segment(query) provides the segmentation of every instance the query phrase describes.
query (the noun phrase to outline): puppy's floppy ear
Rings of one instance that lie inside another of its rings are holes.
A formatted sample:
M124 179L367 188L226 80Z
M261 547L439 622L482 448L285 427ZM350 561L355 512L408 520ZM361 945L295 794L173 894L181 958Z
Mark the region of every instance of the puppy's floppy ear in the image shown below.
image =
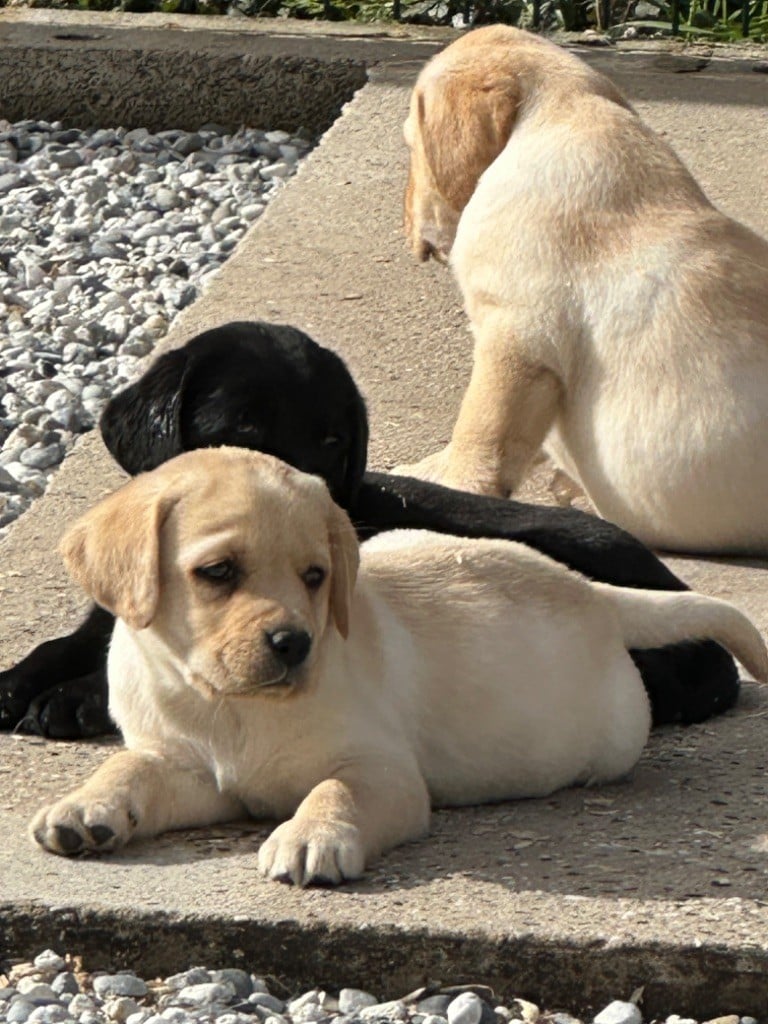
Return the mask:
M331 553L331 582L330 605L335 624L342 637L346 638L348 633L350 603L359 565L359 546L356 534L347 514L336 504L332 504L328 523Z
M108 450L123 469L132 475L151 470L183 451L180 429L180 410L188 361L187 350L183 348L164 353L142 377L112 398L105 408L100 421L101 433Z
M96 602L137 630L149 625L155 613L159 597L160 556L159 539L161 527L176 499L158 488L154 481L142 475L103 500L76 522L61 541L60 550L67 568L71 575Z
M512 132L521 98L519 82L512 74L501 74L491 61L487 67L479 60L472 65L449 70L417 83L415 101L418 133L426 160L440 194L455 210L462 211L471 197L482 173L496 158L505 146Z

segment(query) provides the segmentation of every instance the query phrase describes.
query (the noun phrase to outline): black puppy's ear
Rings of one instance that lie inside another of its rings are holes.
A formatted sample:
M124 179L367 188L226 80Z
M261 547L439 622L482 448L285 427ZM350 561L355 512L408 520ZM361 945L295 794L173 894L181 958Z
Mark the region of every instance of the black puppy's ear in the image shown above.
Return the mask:
M355 393L349 412L349 446L344 480L345 500L342 504L347 508L351 508L356 497L366 469L369 434L368 420L366 406L362 396L355 385Z
M180 410L188 359L185 349L176 349L162 355L141 378L126 388L109 401L101 416L100 429L107 448L121 467L132 475L151 470L179 454L183 451L180 429Z

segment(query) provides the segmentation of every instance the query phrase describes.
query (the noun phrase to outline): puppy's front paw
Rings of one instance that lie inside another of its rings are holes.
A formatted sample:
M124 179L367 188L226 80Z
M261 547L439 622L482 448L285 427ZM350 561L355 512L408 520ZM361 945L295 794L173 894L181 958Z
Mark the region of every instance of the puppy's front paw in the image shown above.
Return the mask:
M258 854L258 866L261 873L274 880L289 882L301 886L312 884L338 884L343 881L360 877L365 869L365 856L358 828L343 822L316 819L302 820L291 819L278 827L263 844Z
M95 800L80 797L76 793L40 810L31 823L30 832L35 841L48 851L61 855L70 856L89 851L107 852L125 844L137 828L137 819L131 808L118 797Z

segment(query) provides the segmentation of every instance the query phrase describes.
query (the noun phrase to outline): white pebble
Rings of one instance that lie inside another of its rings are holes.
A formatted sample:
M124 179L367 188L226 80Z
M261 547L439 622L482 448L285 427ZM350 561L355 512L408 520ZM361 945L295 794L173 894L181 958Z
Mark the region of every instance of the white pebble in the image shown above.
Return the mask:
M140 360L151 353L154 343L165 335L174 316L202 291L310 145L284 131L206 129L202 132L104 128L82 132L29 121L29 128L11 128L13 142L0 140L0 274L0 316L5 324L0 340L0 364L12 370L0 382L0 415L11 428L51 421L61 440L57 449L38 436L19 444L6 438L0 450L0 462L19 483L19 492L0 509L0 531L45 488L47 479L77 435L92 427L110 393L137 374ZM78 396L84 380L107 384L103 394ZM22 138L27 149L17 155ZM40 957L59 957L47 950ZM182 260L182 270L170 269Z
M471 992L464 992L457 996L449 1005L447 1009L447 1016L448 1024L479 1024L483 1011L483 1004L479 997Z
M147 994L147 987L144 981L132 974L123 973L112 975L100 975L93 978L93 989L97 996L103 1000L111 996L126 996L141 997Z
M642 1024L642 1015L638 1007L632 1003L617 1000L610 1003L599 1013L594 1018L593 1024Z

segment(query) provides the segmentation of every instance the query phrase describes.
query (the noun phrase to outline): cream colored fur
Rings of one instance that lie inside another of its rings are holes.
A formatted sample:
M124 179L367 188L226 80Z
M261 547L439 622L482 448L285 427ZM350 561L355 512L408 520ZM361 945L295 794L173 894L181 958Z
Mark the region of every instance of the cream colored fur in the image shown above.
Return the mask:
M465 301L475 340L474 367L449 447L401 471L479 493L508 495L518 487L540 445L583 487L600 513L656 548L709 552L768 553L768 242L714 208L671 148L639 119L628 103L607 79L552 43L512 28L495 26L468 33L427 64L414 88L405 134L411 157L406 203L406 229L416 257L449 259Z
M89 592L119 615L109 657L110 706L128 747L108 760L84 786L40 811L30 827L38 843L56 853L103 850L168 830L245 816L287 818L262 846L257 863L264 875L301 884L354 878L382 850L427 833L430 807L547 795L561 786L618 780L632 769L646 741L651 717L642 681L626 649L629 639L662 644L705 634L727 645L761 679L767 675L765 647L753 626L730 605L696 595L622 590L591 583L524 545L496 540L471 540L414 531L385 534L363 545L358 576L358 544L346 515L333 504L323 483L267 456L234 448L190 452L124 486L76 524L62 546L70 570ZM313 638L310 653L302 664L286 670L265 645L266 631L283 627L304 630ZM212 566L235 566L238 572L226 586L199 577ZM328 575L318 587L306 583L318 568Z

